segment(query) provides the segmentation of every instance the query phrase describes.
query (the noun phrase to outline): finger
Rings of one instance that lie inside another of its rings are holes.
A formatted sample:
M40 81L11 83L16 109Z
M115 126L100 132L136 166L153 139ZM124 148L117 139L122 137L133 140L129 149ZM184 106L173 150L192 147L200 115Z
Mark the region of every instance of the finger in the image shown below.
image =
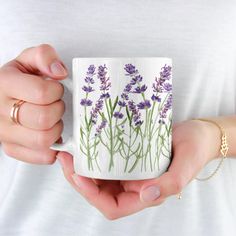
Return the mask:
M141 187L140 192L140 197L141 201L150 203L150 205L156 205L159 201L172 195L178 194L197 174L203 166L204 164L202 160L200 160L198 151L187 143L178 144L175 148L174 156L171 164L167 172L166 172L158 178L152 179L145 181Z
M44 105L49 104L62 98L64 90L63 85L57 81L51 80L45 80L39 76L22 73L7 69L2 69L0 73L0 87L1 93L4 93L6 97L20 99L31 103Z
M106 218L111 219L115 219L129 215L139 211L147 207L141 202L139 198L139 194L134 192L121 192L115 196L110 193L115 193L113 189L118 187L112 184L107 181L103 181L103 183L108 183L97 186L92 179L82 176L74 174L73 160L72 156L65 152L60 152L57 154L57 158L60 162L62 166L64 175L73 187L87 199L87 201L101 211Z
M0 116L0 139L2 142L13 143L21 145L30 148L35 149L39 149L48 148L60 138L63 128L63 121L61 120L58 122L51 128L47 130L35 130L23 127L23 126L10 123L5 117Z
M74 182L72 175L75 173L74 168L73 162L73 158L69 153L65 152L58 152L56 157L59 161L63 169L63 172L65 177L72 185L76 190L80 192L80 190L76 184ZM87 188L89 189L86 191L93 193L97 193L98 191L98 186L92 181L94 183L89 182Z
M18 114L18 118L21 125L27 128L29 128L39 130L46 130L52 128L61 118L64 113L65 109L65 105L63 101L59 100L49 105L36 105L32 103L26 102L21 105ZM0 115L4 116L10 120L10 113L13 106L13 104L18 100L12 99L10 99L2 105L0 111Z
M25 49L16 59L16 61L20 63L27 71L31 73L31 72L48 76L51 78L57 79L61 79L65 78L68 74L67 70L65 66L59 57L56 51L51 45L47 44L42 44L38 46Z
M8 156L18 160L21 161L33 164L52 164L55 162L56 156L57 151L51 150L52 149L34 150L20 145L9 143L3 142L2 145L3 150Z

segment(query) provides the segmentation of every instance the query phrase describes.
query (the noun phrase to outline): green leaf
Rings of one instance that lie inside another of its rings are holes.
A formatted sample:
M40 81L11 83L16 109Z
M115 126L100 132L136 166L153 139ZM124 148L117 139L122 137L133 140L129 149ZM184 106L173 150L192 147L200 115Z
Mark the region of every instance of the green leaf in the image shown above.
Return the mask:
M81 126L80 128L80 131L81 137L84 133L83 128Z
M112 115L117 105L118 101L118 96L117 96L114 103L112 110Z
M131 119L128 108L126 105L126 110L127 116L129 120L130 125L131 123Z
M108 99L109 107L112 114L112 110L113 111L111 98Z
M92 117L90 117L88 125L89 125L90 128L92 124Z
M120 123L116 125L119 126L120 126L124 124L127 120L127 118L126 118Z

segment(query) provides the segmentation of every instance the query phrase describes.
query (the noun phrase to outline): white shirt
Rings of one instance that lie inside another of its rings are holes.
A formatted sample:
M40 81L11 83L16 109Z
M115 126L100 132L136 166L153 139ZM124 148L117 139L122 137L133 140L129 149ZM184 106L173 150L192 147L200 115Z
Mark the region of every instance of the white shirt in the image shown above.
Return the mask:
M173 121L175 122L196 117L217 116L221 115L236 114L236 1L210 0L205 1L173 0L160 1L148 0L136 0L118 1L113 0L89 1L82 0L76 1L61 0L41 1L27 0L23 1L11 0L6 1L0 0L0 61L1 65L19 54L24 48L34 46L44 42L53 45L71 72L71 58L78 56L158 56L171 57L173 61ZM180 201L174 196L169 197L162 205L149 208L135 214L112 221L107 220L99 211L88 203L80 194L75 191L65 179L58 163L47 166L34 165L21 162L7 156L0 147L0 236L47 236L51 235L64 236L84 235L89 236L111 235L115 236L120 235L140 236L147 235L170 236L174 235L181 236L190 234L194 236L211 235L217 236L236 235L235 219L236 215L236 159L230 158L226 159L218 174L208 181L200 182L194 180L183 189L183 197ZM64 97L67 109L63 118L65 125L64 140L72 133L71 96L66 90ZM219 160L214 160L205 167L198 176L207 176L214 170Z

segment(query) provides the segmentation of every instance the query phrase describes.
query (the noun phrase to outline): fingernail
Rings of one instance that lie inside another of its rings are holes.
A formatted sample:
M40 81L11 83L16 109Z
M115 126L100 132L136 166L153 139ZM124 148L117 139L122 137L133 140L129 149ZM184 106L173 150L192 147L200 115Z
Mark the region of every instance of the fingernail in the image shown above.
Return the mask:
M57 76L63 76L67 75L67 72L63 65L58 61L54 61L50 66L50 69L53 74Z
M72 178L77 186L80 188L82 187L81 183L76 173L73 173L72 176Z
M156 200L160 195L160 190L158 186L150 186L141 191L141 200L144 202L150 202Z

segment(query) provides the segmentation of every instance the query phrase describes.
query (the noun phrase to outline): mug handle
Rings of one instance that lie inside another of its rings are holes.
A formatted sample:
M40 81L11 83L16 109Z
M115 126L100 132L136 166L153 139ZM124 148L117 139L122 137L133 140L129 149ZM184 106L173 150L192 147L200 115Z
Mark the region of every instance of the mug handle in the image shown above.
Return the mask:
M75 148L73 136L70 136L67 141L61 144L55 143L51 146L50 145L50 149L58 151L64 151L68 152L72 155L76 154L75 153ZM59 82L63 84L63 86L64 86L73 94L73 80L68 78Z

